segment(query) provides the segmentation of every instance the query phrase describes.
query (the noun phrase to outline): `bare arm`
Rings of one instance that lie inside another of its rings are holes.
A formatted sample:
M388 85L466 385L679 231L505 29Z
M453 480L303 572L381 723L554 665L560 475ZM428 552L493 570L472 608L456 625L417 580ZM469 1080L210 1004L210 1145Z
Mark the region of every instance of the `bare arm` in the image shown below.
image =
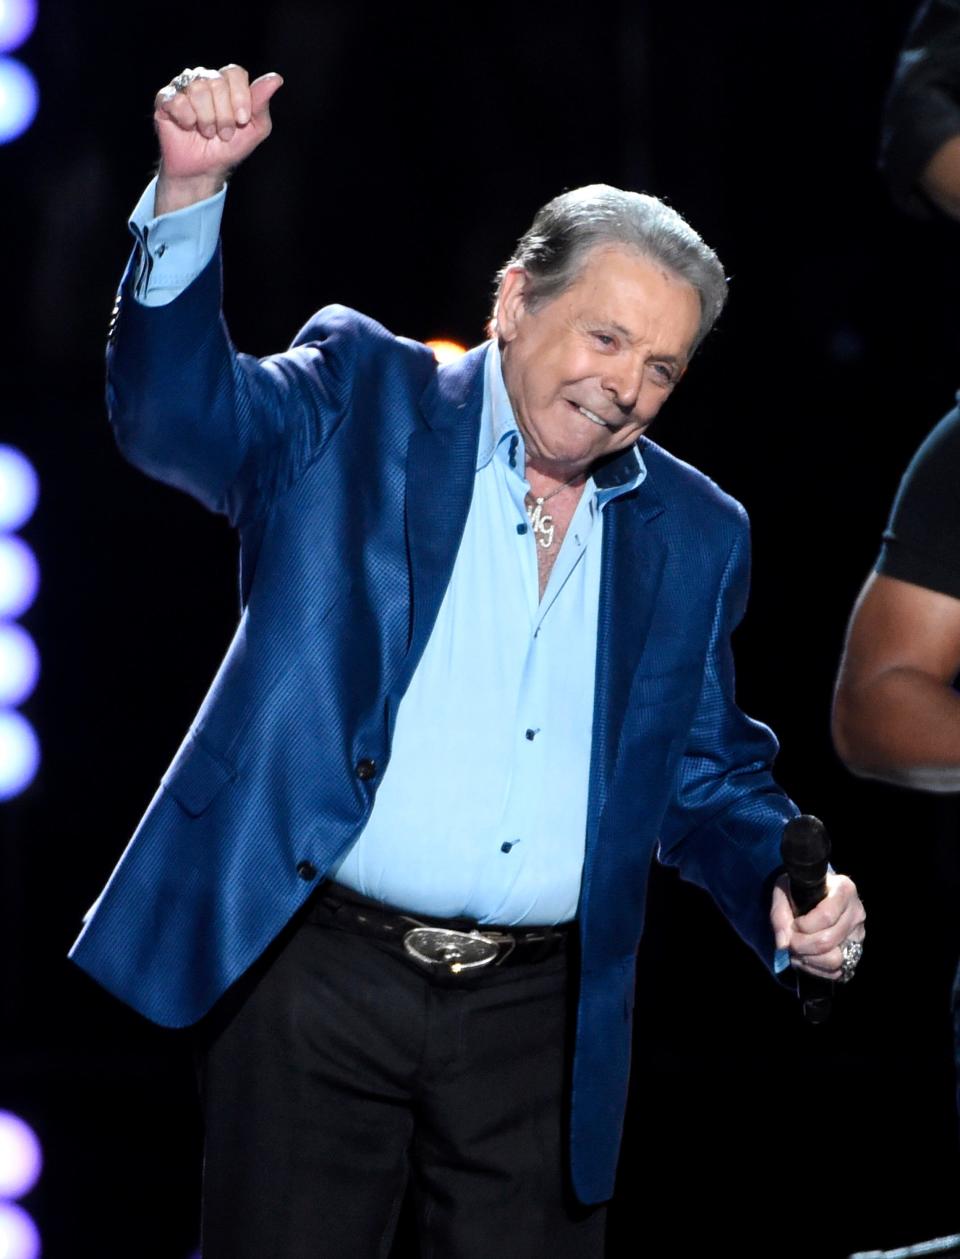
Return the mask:
M960 134L951 137L938 148L924 169L920 178L922 188L933 203L943 212L953 218L960 220Z
M837 685L833 717L833 738L838 754L854 773L932 792L960 792L960 697L951 686L960 669L960 599L883 575L874 574L867 580L853 613Z

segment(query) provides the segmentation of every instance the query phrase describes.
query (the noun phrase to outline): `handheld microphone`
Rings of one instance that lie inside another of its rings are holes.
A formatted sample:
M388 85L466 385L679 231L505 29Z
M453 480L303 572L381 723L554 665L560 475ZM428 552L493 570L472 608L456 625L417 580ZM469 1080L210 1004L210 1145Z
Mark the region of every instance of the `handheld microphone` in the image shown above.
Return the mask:
M826 895L826 879L831 842L821 821L812 815L802 815L792 819L785 825L781 845L781 856L789 879L789 896L797 916L802 916L815 907ZM823 1023L830 1013L834 985L831 980L797 971L797 988L804 1015L808 1022L815 1024Z

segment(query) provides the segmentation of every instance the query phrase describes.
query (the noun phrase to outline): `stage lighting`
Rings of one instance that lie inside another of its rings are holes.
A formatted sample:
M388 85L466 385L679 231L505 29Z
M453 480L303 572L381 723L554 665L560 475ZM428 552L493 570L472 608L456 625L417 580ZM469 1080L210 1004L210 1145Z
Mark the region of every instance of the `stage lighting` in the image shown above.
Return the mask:
M29 38L36 24L37 12L36 0L0 0L0 53L9 52L17 48Z
M32 464L20 451L10 446L0 444L0 531L11 531L21 528L33 514L38 496L38 477Z
M457 342L444 339L430 339L424 343L432 350L439 364L444 365L455 361L466 353L466 348Z
M40 1143L32 1128L20 1117L8 1111L0 1111L0 1199L19 1199L29 1193L38 1181L42 1168L42 1153ZM0 1246L0 1256L6 1255Z
M40 664L38 651L32 637L18 623L0 622L0 706L15 706L21 704L32 694L38 680Z
M36 775L40 761L39 742L31 724L16 710L0 710L0 801L12 798L26 789Z
M31 548L19 538L14 536L0 536L0 618L11 618L18 617L29 608L35 599L39 583L39 568Z
M30 1215L21 1208L12 1203L0 1203L0 1256L4 1259L39 1259L41 1252L40 1236L37 1227Z
M22 63L11 57L0 57L0 144L10 142L25 132L34 120L39 104L39 92L33 75Z

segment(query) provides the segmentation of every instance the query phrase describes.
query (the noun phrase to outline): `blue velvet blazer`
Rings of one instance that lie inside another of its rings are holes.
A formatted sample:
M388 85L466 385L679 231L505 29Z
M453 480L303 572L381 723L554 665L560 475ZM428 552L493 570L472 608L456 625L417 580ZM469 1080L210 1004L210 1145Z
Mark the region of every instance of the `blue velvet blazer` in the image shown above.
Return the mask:
M159 1024L181 1027L200 1019L273 940L364 825L390 753L395 714L432 628L455 559L472 492L483 384L480 349L439 368L430 350L336 305L313 316L286 353L259 361L234 352L220 313L220 266L217 258L173 304L153 309L138 305L125 278L108 350L108 404L119 447L142 470L227 515L240 533L243 606L236 633L202 707L72 952L75 961L114 994ZM744 938L772 964L768 895L783 823L797 811L771 779L774 736L736 708L730 636L744 610L748 586L748 527L744 510L701 474L643 438L647 479L605 510L588 822L579 916L581 963L569 1123L572 1184L583 1202L602 1201L612 1193L627 1091L635 962L653 853L712 894Z

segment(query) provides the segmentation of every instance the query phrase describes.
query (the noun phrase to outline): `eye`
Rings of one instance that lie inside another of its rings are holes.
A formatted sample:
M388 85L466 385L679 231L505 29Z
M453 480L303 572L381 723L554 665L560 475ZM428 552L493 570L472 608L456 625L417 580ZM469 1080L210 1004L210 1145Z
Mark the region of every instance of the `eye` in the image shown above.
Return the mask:
M670 366L663 363L652 363L651 368L658 382L663 385L668 386L672 386L677 381L677 372Z
M600 331L594 331L592 335L596 342L604 348L612 348L616 346L616 340L614 336Z

